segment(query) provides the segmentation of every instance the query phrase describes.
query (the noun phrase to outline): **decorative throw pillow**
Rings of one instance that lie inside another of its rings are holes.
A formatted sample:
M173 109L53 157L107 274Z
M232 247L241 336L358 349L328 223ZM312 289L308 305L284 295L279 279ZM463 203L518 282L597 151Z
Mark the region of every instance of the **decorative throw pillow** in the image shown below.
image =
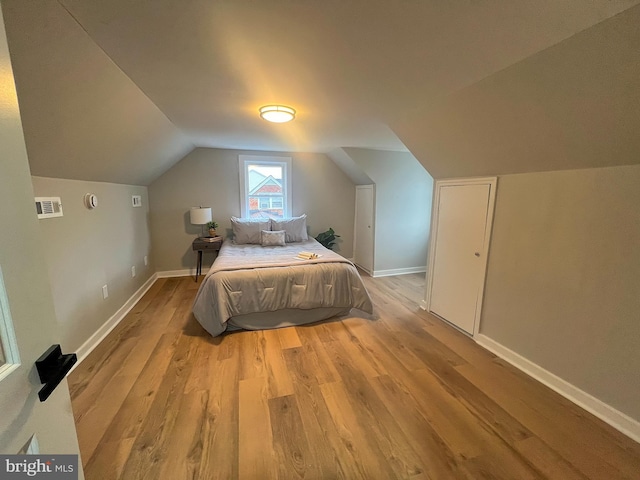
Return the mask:
M237 244L262 244L262 239L261 234L262 230L271 230L271 219L243 219L235 217L231 217L231 221L234 238L234 242Z
M285 246L285 230L275 231L262 230L261 234L262 240L262 246Z
M308 240L306 221L306 214L303 214L302 216L279 220L273 219L272 222L272 230L285 230L285 240L287 243L304 241Z

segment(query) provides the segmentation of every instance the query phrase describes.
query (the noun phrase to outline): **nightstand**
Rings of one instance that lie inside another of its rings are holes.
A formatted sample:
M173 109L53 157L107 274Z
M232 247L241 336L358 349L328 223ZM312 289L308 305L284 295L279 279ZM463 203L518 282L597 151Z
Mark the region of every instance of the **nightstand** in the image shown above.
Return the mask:
M192 249L198 253L197 265L196 272L195 281L197 282L198 277L202 272L202 256L203 252L213 252L217 253L220 249L223 241L222 237L217 236L215 241L209 242L200 238L195 239L192 244Z

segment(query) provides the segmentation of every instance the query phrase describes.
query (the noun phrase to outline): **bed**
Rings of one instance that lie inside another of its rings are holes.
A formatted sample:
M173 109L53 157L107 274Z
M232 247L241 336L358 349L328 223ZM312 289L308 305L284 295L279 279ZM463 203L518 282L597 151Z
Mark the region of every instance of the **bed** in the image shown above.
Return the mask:
M217 257L204 279L197 293L193 306L194 316L206 331L216 337L227 330L257 330L305 324L347 314L354 308L370 314L374 312L372 303L360 276L354 265L343 257L324 247L311 237L303 241L282 243L273 246L251 243L238 244L230 240L225 240ZM297 256L302 252L316 254L317 258L301 258Z

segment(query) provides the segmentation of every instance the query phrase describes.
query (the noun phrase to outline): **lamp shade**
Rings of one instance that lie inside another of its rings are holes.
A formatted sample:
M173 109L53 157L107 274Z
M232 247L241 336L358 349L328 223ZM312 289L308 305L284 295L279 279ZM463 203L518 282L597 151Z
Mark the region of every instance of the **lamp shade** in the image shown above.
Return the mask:
M204 225L212 220L212 209L209 207L192 207L190 210L190 223L196 225Z

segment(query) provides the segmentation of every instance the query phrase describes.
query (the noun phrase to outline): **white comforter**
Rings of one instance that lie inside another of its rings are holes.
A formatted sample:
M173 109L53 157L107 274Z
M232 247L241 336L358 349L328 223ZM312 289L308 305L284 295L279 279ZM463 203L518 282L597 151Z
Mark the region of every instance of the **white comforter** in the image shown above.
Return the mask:
M197 320L211 335L216 336L225 331L227 322L231 317L259 312L274 312L284 309L294 309L307 310L324 307L357 308L368 313L373 313L371 300L354 265L343 257L325 248L313 239L303 242L287 244L283 247L263 247L259 245L236 245L229 241L224 243L218 257L207 274L196 296L193 307L193 312ZM318 253L319 258L310 260L297 259L296 255L302 251Z

